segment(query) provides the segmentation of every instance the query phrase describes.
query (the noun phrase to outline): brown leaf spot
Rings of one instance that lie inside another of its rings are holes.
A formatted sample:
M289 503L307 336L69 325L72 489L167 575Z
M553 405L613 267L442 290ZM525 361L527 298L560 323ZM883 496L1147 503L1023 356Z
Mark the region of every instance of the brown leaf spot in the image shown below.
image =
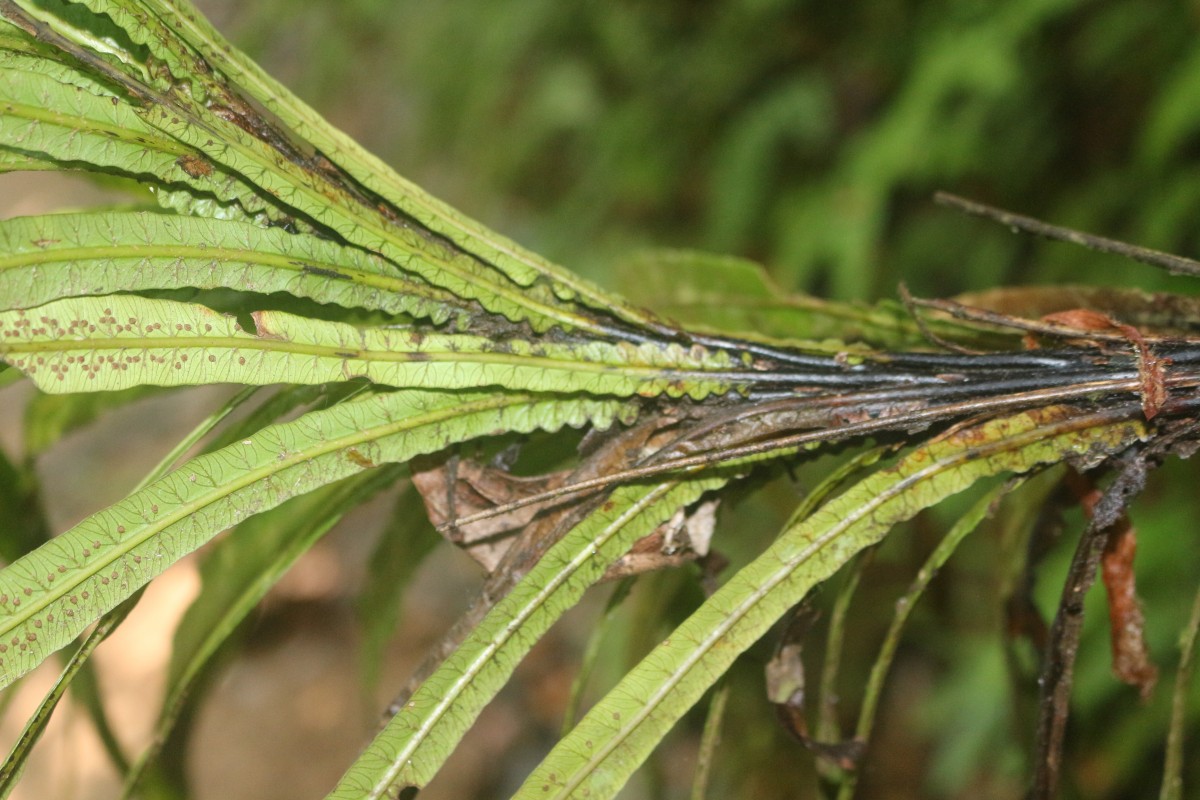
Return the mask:
M478 512L489 510L560 485L566 476L563 472L533 478L514 476L502 469L463 459L452 468L445 462L426 469L413 470L412 483L421 494L429 517L436 526L453 525L456 519ZM488 571L495 569L510 545L509 533L528 525L547 504L534 504L467 525L453 527L448 536Z
M211 163L202 156L194 154L185 154L176 159L176 163L186 174L195 179L205 178L211 176L213 172L213 167Z
M346 452L346 459L364 469L374 468L376 463L355 448L349 448Z

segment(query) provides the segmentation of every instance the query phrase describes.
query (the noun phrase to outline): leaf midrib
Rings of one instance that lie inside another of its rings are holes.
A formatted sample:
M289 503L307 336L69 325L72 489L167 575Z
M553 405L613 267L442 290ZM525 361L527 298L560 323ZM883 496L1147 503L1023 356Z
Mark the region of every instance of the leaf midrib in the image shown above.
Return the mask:
M59 113L44 107L38 107L13 101L2 101L0 108L8 115L35 123L43 123L78 133L89 134L97 134L133 147L137 147L175 157L196 153L192 148L175 140L156 136L150 132L133 131L129 129L105 123L89 118Z
M240 338L232 336L198 337L89 337L81 339L58 339L42 341L0 341L0 355L48 353L89 353L112 350L195 350L203 352L217 350L244 350L326 358L347 362L462 364L495 365L547 369L568 372L626 376L639 379L726 381L750 382L755 376L723 368L711 371L646 365L630 365L617 354L613 362L559 358L548 356L481 352L469 350L417 350L412 352L362 349L351 345L324 345L289 341L269 336Z
M388 276L348 267L321 259L310 259L297 255L292 256L247 249L205 246L143 244L121 244L68 247L16 253L7 258L0 256L0 271L47 264L65 264L69 262L96 262L123 258L152 259L188 259L268 266L303 274L307 268L316 268L329 272L335 272L352 282L394 293L444 291L431 286L423 286L412 280Z

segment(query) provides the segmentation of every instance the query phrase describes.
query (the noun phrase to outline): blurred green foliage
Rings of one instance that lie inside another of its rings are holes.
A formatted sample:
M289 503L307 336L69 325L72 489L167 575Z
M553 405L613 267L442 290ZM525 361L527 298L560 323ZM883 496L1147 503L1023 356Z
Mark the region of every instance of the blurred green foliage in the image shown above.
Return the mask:
M400 0L265 0L237 6L228 22L248 49L408 176L570 266L601 278L614 259L639 246L683 246L739 255L766 263L782 285L844 300L892 296L900 279L920 293L941 294L1008 283L1083 281L1181 290L1178 281L1059 245L1043 246L931 206L931 192L946 189L1064 224L1186 255L1200 249L1193 221L1200 209L1200 10L1185 0L1089 2L1060 0L822 3L783 0L493 3L465 0L434 4Z
M1074 282L1190 292L1192 283L1117 259L1027 238L931 205L932 191L944 189L1061 224L1196 258L1200 247L1200 5L1182 0L1053 0L820 3L782 0L613 0L602 2L446 0L261 0L243 4L200 2L258 61L407 176L467 212L592 278L628 288L639 280L637 269L616 269L634 250L663 247L699 248L761 261L781 286L840 300L891 297L902 280L917 294L940 296L999 285ZM1028 700L1006 675L999 601L1002 522L970 539L914 620L886 710L860 796L1013 797L1023 792L1031 733ZM1187 616L1198 560L1193 466L1174 463L1134 508L1143 543L1139 559L1152 650L1165 678L1148 706L1110 676L1102 594L1094 591L1079 670L1067 797L1157 796L1178 630ZM789 797L815 784L811 759L777 730L761 698L732 705L726 756L717 768L712 797ZM862 589L843 678L845 723L896 597L952 514L942 511L889 542ZM778 488L732 513L730 530L776 531L789 502L770 503ZM1039 572L1039 602L1051 613L1072 544L1062 541ZM646 774L654 792L671 790L661 763ZM738 672L733 687L750 698L762 685ZM610 674L618 675L637 653L612 653ZM766 643L746 659L752 672L770 655ZM1187 786L1200 783L1195 743ZM1192 713L1192 741L1200 737L1197 711ZM754 541L722 544L738 553Z

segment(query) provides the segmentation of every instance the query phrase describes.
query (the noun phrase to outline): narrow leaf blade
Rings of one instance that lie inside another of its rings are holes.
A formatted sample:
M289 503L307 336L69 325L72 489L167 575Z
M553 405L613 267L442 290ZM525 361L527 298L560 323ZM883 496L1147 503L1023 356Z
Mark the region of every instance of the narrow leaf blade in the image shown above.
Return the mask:
M0 306L7 309L28 308L61 298L158 289L191 288L228 288L263 294L283 292L325 303L429 318L438 325L454 314L466 314L462 303L446 293L402 276L393 266L379 257L313 236L236 221L143 212L63 214L0 221Z
M401 786L425 786L484 707L503 686L517 664L553 622L574 605L586 589L601 577L609 564L625 553L636 540L670 517L676 509L725 484L725 477L712 476L680 482L618 488L600 508L588 516L547 552L532 570L500 601L454 653L422 685L348 771L328 800L372 800L389 796Z
M617 402L471 393L449 394L413 391L377 395L310 413L294 421L272 426L253 436L215 452L191 460L172 473L91 517L0 571L0 689L8 685L81 632L93 620L128 597L176 561L233 524L314 489L384 463L401 462L463 440L498 431L528 431L589 423L605 427L631 410Z
M622 396L687 395L697 399L732 389L735 377L727 353L651 343L638 346L600 342L562 344L518 339L498 340L476 335L428 333L413 328L362 328L271 311L253 313L255 332L245 332L235 319L199 305L129 296L68 298L31 309L0 312L0 358L28 375L40 389L49 392L110 391L140 385L171 386L226 382L260 385L279 383L313 384L363 378L388 386L456 389L497 385L519 391L581 392Z

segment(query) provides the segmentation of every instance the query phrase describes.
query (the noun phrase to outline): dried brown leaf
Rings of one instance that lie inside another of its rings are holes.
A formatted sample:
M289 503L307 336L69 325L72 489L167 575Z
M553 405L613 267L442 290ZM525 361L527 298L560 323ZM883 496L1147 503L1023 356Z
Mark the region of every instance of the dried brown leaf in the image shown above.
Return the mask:
M509 512L460 526L455 524L456 519L474 513L487 510L547 491L561 485L570 472L564 471L533 477L516 476L502 469L467 459L447 459L423 469L413 469L412 483L422 496L428 515L435 526L490 572L496 568L509 548L514 533L526 526L546 507L546 503L528 505Z

